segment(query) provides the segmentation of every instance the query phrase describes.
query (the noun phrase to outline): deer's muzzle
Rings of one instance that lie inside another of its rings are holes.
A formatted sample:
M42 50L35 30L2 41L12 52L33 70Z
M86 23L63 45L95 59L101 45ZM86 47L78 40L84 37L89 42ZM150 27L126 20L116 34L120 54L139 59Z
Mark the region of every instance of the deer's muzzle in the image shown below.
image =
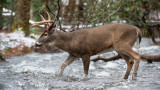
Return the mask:
M43 45L44 44L41 44L37 42L35 43L35 47L39 47Z

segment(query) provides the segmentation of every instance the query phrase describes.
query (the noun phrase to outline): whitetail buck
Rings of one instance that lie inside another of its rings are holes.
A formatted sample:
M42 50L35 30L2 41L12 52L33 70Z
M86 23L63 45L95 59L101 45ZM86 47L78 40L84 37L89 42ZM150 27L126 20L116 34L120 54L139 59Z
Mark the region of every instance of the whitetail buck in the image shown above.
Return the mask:
M116 51L123 57L127 64L127 69L124 79L128 79L130 72L134 63L133 59L134 61L135 59L135 66L133 74L132 79L136 79L137 75L137 71L139 66L140 59L140 55L132 49L133 46L137 39L138 37L139 39L139 44L142 36L140 31L137 27L130 25L122 23L117 23L109 24L93 28L85 29L78 30L73 32L65 32L57 31L55 22L56 16L54 20L51 20L50 16L49 15L47 11L48 16L48 20L45 20L42 15L40 15L43 21L35 23L33 26L38 25L46 24L47 26L45 30L36 43L35 46L40 46L47 43L54 42L54 45L59 48L69 53L69 55L66 61L62 64L60 74L63 74L63 72L66 66L70 65L74 60L78 58L82 58L84 69L84 74L87 75L88 75L88 71L90 62L90 57L93 55L100 54L98 53L108 52L114 50Z

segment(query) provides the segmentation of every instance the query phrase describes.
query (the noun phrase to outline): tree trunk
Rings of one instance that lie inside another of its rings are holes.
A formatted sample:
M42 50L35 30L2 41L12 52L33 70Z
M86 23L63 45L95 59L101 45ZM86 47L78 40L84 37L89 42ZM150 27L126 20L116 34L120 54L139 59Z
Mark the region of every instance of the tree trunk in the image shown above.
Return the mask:
M25 36L29 36L30 32L30 27L29 23L30 15L30 8L31 4L30 6L31 0L15 0L16 7L15 8L15 14L16 14L14 18L14 23L13 21L14 25L13 23L13 29L14 31L18 29L18 28L22 28L22 30L25 34Z
M69 0L68 10L69 9L68 15L68 19L69 23L73 20L74 16L73 13L74 15L75 6L76 0Z
M45 0L45 11L49 12L48 5L48 0ZM46 20L48 17L46 13L45 16Z
M7 30L12 31L12 28L14 16L13 14L14 10L14 0L12 0L11 5L11 13L9 23L9 29Z
M79 0L79 4L78 9L79 9L79 13L78 17L79 21L83 21L83 8L84 4L83 6L83 0Z
M0 31L3 27L3 21L4 21L2 13L3 13L3 7L4 6L0 5Z

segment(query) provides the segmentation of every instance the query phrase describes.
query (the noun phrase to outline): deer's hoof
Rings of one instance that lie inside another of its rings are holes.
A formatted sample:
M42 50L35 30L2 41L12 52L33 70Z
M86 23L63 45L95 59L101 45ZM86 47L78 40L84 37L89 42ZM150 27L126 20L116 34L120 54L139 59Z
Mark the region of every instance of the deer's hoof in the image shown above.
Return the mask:
M126 80L129 78L127 77L122 78Z
M63 73L59 73L59 76L62 77L63 75Z
M128 79L128 75L125 75L123 79Z
M132 76L132 80L137 80L137 77L136 76Z

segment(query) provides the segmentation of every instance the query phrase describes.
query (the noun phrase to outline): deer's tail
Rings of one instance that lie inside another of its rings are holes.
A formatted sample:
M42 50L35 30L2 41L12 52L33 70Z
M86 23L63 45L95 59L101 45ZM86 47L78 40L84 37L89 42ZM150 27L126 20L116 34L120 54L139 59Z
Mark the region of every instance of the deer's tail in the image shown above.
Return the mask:
M139 53L140 43L142 38L142 34L139 28L137 28L137 38L138 36L137 45L137 49Z
M138 30L137 34L139 35L137 35L139 39L139 45L140 43L142 38L142 34L140 30Z

